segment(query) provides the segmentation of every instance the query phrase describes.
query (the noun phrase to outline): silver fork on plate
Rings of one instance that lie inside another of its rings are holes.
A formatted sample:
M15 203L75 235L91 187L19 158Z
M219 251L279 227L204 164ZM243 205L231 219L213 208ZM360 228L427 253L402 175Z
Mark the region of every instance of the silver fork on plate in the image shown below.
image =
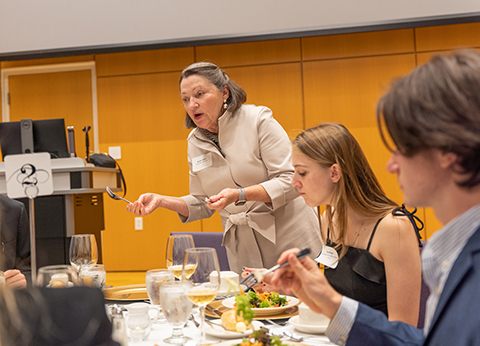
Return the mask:
M248 290L258 283L262 281L264 276L272 272L289 264L288 261L281 264L278 264L263 272L257 271L253 271L240 281L240 285L243 285L242 290L247 291ZM304 248L297 253L296 256L299 259L309 254L312 251L308 248Z
M112 199L117 200L122 200L130 204L132 203L126 199L121 197L117 195L107 186L106 189L107 193Z

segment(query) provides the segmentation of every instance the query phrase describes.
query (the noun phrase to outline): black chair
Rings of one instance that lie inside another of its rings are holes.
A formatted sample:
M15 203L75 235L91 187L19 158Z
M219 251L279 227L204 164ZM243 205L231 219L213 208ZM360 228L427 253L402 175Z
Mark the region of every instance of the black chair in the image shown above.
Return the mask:
M228 262L227 254L225 248L222 244L223 236L223 232L204 232L200 231L192 232L177 232L171 232L170 236L171 235L176 235L185 234L192 235L196 247L208 247L215 248L217 253L221 271L229 271L230 269Z

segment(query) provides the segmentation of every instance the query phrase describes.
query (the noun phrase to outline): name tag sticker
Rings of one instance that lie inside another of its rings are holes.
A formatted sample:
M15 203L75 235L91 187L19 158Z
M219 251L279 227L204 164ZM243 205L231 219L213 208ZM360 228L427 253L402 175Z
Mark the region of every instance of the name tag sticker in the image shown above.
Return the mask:
M204 169L209 167L212 166L212 153L207 153L207 154L196 157L192 159L193 168L192 168L194 172L197 172Z
M316 262L324 265L333 269L337 268L338 262L338 255L337 251L333 248L329 246L324 246L323 250L322 251L319 256L315 259Z

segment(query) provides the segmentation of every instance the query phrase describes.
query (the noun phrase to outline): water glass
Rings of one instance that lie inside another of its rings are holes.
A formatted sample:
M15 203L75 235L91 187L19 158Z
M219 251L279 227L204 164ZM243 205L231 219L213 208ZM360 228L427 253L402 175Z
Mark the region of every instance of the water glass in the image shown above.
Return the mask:
M80 283L86 286L96 287L102 289L104 287L106 279L106 272L105 268L103 264L93 264L95 265L83 266L80 267L79 275Z
M160 298L163 311L168 322L173 328L171 336L163 340L164 342L172 344L182 344L182 345L191 339L183 334L183 328L191 312L193 305L191 301L186 296L185 292L193 286L193 283L189 281L173 281L164 283L160 292Z
M78 285L78 281L76 273L70 265L53 265L49 266L46 266L39 268L37 278L37 286L40 286L56 288L64 288Z
M75 269L78 274L81 265L89 265L96 264L98 259L98 249L96 240L95 235L91 234L78 234L71 237L69 252L69 259L71 264Z
M175 277L173 271L166 269L154 269L146 272L146 285L147 293L149 297L151 304L157 307L159 310L161 305L160 296L161 288L165 282L174 281ZM154 322L161 323L164 318L159 311L158 317Z

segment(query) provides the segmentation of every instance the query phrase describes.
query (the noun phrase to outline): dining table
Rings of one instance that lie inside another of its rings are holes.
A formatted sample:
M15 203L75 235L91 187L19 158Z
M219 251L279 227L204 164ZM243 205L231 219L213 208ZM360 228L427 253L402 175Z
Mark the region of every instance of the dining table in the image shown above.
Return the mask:
M312 346L335 345L322 333L307 333L297 330L292 322L293 317L282 319L274 318L274 316L266 316L264 320L260 317L251 323L255 329L261 327L267 328L271 334L280 336L284 345L314 345ZM211 326L205 323L205 339L201 341L201 332L199 327L196 327L194 321L189 319L183 329L184 334L192 339L186 346L214 345L217 346L229 346L237 344L241 342L243 337L249 335L245 333L226 332L221 326ZM141 341L136 341L128 339L128 346L149 346L172 345L162 341L172 335L172 326L164 319L160 318L159 320L152 323L150 332L147 338ZM191 316L196 322L200 323L200 313L197 307L193 307ZM217 324L221 324L220 318L214 318L207 316L205 318ZM285 335L285 331L297 339L301 337L302 341L295 341ZM128 303L122 305L128 309Z

